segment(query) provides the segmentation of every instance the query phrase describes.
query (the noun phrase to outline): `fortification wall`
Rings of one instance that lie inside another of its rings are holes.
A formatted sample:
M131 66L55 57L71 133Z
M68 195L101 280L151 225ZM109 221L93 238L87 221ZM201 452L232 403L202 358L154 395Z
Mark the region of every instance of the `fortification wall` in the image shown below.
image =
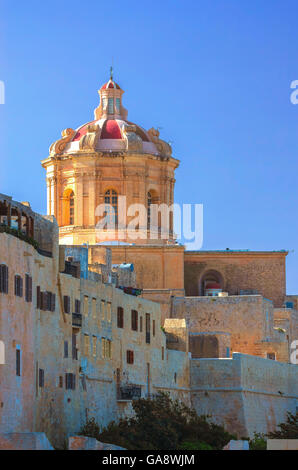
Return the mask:
M252 436L254 432L262 432L267 433L274 430L278 424L285 421L287 411L295 413L298 405L298 365L287 364L242 354L234 353L232 359L195 359L191 361L191 401L198 414L210 414L215 422L225 425L230 432L237 434L238 438Z

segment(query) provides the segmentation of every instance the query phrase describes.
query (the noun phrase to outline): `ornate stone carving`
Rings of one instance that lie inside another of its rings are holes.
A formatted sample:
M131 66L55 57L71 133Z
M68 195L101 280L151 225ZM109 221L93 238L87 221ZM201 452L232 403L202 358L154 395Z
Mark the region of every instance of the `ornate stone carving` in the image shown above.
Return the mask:
M60 139L53 143L50 147L50 154L53 155L62 153L66 146L72 139L76 133L75 129L70 128L66 128L68 129L63 130L61 134L62 135L62 139Z
M136 152L142 152L142 140L136 133L136 126L134 125L125 125L125 126L122 132L124 137L126 140L126 147L127 151Z
M159 137L160 133L158 129L152 128L147 131L152 141L156 146L160 154L166 156L171 156L172 154L172 147L167 143L161 139Z
M80 150L95 150L98 137L100 128L97 124L90 124L87 128L87 133L80 139L79 146Z

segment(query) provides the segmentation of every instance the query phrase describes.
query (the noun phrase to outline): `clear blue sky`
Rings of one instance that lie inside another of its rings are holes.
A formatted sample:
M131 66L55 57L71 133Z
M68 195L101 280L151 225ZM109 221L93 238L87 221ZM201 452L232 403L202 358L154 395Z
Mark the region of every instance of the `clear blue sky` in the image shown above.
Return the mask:
M17 200L30 200L33 210L46 213L45 174L39 161L47 157L50 144L59 138L61 131L67 127L75 128L93 118L93 110L98 104L97 89L107 79L112 57L114 61L114 77L125 91L124 100L130 119L146 128L162 126L161 137L173 141L174 155L182 161L177 173L175 202L204 203L204 249L215 249L290 250L287 260L287 277L288 293L298 293L297 277L298 271L297 209L298 203L297 177L298 107L290 103L290 83L298 77L298 0L163 0L147 2L141 1L32 1L21 2L1 1L0 34L1 47L0 76L6 87L6 104L0 106L1 154L0 191L13 196Z

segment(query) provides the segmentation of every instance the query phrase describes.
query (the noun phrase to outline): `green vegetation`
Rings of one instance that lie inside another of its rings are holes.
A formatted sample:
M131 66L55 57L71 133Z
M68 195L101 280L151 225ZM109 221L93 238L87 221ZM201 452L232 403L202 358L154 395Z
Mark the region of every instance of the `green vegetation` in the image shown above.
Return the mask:
M267 444L267 438L274 439L298 439L298 410L295 415L289 412L287 414L287 418L286 422L278 425L279 430L267 434L267 435L260 433L254 433L254 438L249 440L250 450L266 450Z
M267 446L266 435L261 433L254 433L254 435L253 439L249 439L249 449L252 450L266 450Z
M278 425L279 430L272 432L267 435L270 439L298 439L298 410L295 415L289 412L287 414L287 419L285 423L282 423Z
M188 407L178 400L172 400L168 394L160 393L152 399L140 399L132 402L133 407L135 414L132 418L121 419L118 423L113 422L100 432L99 426L93 419L89 420L81 430L79 434L92 437L103 442L115 444L130 450L178 450L176 449L191 450L197 449L202 450L221 449L232 439L236 437L227 432L224 428L209 421L210 416L198 416L194 410Z
M32 238L30 237L29 237L21 231L10 227L4 224L1 224L0 227L0 233L7 233L16 237L30 244L36 249L38 248L38 242Z

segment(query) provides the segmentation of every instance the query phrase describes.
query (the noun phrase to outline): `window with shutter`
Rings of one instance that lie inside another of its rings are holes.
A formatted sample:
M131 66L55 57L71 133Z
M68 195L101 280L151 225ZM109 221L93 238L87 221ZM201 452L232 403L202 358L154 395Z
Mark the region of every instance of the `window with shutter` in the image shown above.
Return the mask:
M138 329L138 312L136 310L132 310L131 313L131 328L132 330L137 331Z
M16 349L16 374L17 376L21 376L21 351L20 349Z
M122 307L118 307L117 312L117 327L119 328L123 328L124 326L124 314L123 309Z
M37 286L36 291L36 308L39 309L41 308L41 293L40 286Z
M25 277L25 298L26 302L32 302L32 278L30 275L26 274Z
M66 373L65 376L65 381L66 389L75 390L76 386L76 379L75 374L70 373Z
M77 360L78 358L77 340L76 334L74 332L72 335L72 359Z
M44 387L44 369L39 369L39 387L42 388Z
M68 341L64 341L64 358L68 358Z
M3 267L4 279L4 293L8 294L8 268L5 264Z
M23 280L20 275L15 275L15 295L21 297L23 296Z
M129 364L133 364L134 362L134 352L131 350L127 350L127 363Z
M80 313L80 300L75 300L75 313Z
M8 292L8 268L6 265L2 264L1 266L0 264L0 293L4 293L7 294Z
M71 313L70 312L70 297L68 296L64 296L63 300L64 304L64 312L67 314Z

